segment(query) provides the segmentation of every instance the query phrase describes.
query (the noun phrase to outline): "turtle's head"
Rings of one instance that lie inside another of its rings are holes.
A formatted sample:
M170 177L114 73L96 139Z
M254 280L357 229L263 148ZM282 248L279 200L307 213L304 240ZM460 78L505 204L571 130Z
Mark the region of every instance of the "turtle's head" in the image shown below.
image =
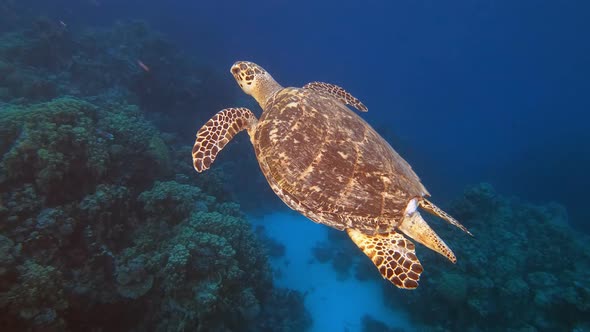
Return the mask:
M267 100L276 92L283 88L279 85L268 72L258 65L254 63L246 61L237 61L231 68L231 72L238 84L246 94L253 96L261 106L263 110Z

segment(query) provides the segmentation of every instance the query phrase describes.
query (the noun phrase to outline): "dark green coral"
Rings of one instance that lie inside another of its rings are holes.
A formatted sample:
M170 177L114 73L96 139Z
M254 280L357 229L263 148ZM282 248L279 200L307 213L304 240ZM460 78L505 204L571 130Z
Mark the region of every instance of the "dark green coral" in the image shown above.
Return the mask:
M539 206L498 195L489 183L467 188L463 197L455 202L449 212L463 222L473 233L475 237L466 237L447 227L440 227L439 233L453 249L458 259L456 266L447 263L435 253L427 250L420 251L420 258L425 269L420 287L411 294L401 293L386 289L391 304L404 302L415 319L423 324L449 331L460 330L513 330L533 328L537 330L570 330L586 321L590 313L590 286L587 281L590 276L590 260L589 241L573 231L567 224L566 210L555 203ZM429 305L425 307L422 298L428 298Z
M97 330L266 330L299 331L310 324L300 293L273 289L265 254L238 206L221 184L228 178L223 166L197 177L190 161L190 140L180 147L175 134L163 134L145 118L146 111L159 120L198 116L195 122L205 121L206 114L195 110L211 104L204 88L221 91L213 74L207 74L207 84L202 84L201 73L170 45L140 22L119 24L113 30L67 30L53 20L42 19L33 21L29 30L0 36L0 254L0 299L2 328L8 330L58 330L68 331ZM194 132L192 121L179 124L175 121L164 125L176 131ZM148 74L137 65L138 58L154 69Z
M100 180L108 165L108 154L106 145L96 139L95 108L90 104L73 98L61 98L51 102L32 106L27 108L11 108L0 113L0 134L4 143L0 148L4 155L0 164L0 168L5 176L0 185L22 182L33 182L39 192L45 194L59 192L60 188L78 188L82 191L86 185Z
M138 112L123 105L100 109L89 103L75 98L66 97L28 107L12 107L0 111L0 151L3 155L0 165L0 186L5 188L23 182L34 183L37 191L49 198L51 204L61 203L77 199L94 189L99 182L137 183L144 178L166 173L169 167L166 147L155 143L161 141L158 132L142 118ZM134 163L128 163L128 159L135 159Z
M177 223L188 217L191 212L201 204L206 211L215 201L215 198L202 192L200 188L186 184L182 184L175 181L156 181L153 187L149 190L144 192L139 195L139 200L143 205L149 219L150 218L158 218L162 221ZM167 211L167 215L161 215L160 211Z

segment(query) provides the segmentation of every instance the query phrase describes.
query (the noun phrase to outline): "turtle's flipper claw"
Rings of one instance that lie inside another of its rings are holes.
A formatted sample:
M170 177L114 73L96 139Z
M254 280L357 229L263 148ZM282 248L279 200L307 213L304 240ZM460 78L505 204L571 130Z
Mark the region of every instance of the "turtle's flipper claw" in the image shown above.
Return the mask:
M353 241L373 262L383 277L391 282L399 288L410 289L415 289L418 285L419 278L423 269L418 259L415 254L415 247L413 243L404 237L401 233L394 231L387 233L370 236L353 229L347 229L347 233Z
M209 168L215 159L217 155L224 147L236 134L242 130L251 128L256 125L257 120L254 114L248 108L227 108L219 112L210 119L197 133L197 137L192 151L193 163L194 167L197 172L201 172Z
M358 110L362 112L367 112L368 108L359 100L346 91L341 87L333 84L321 82L311 82L302 87L305 89L309 89L317 91L321 91L327 93L336 98L345 104L355 107Z

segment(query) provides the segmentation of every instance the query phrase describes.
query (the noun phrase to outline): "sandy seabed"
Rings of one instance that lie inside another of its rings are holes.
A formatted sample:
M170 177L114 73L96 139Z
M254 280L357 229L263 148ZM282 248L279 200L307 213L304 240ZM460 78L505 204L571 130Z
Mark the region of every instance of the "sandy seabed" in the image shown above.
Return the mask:
M313 318L312 332L339 331L353 332L362 330L361 319L366 313L394 328L400 328L406 331L414 331L404 313L395 311L383 305L383 294L381 290L385 281L377 280L358 281L352 276L342 281L329 263L322 264L313 259L312 249L318 242L327 241L327 226L316 224L298 214L286 212L277 212L259 218L253 217L249 218L255 226L263 225L268 236L285 245L286 251L285 256L271 260L272 267L278 273L274 283L280 287L285 287L301 291L306 294L305 303Z

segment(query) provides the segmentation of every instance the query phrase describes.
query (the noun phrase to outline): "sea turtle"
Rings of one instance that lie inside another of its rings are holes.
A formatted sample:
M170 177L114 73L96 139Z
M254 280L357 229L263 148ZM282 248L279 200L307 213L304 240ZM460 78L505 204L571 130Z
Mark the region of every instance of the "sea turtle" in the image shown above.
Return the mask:
M315 222L346 231L352 240L375 264L382 276L401 288L411 289L416 288L423 269L415 253L415 246L404 234L446 257L455 264L456 258L452 251L424 220L417 209L419 207L443 219L469 233L460 223L426 199L428 192L410 166L372 127L345 105L349 105L363 112L367 112L367 107L341 87L329 83L313 82L300 88L282 87L266 70L252 62L238 61L231 68L231 73L244 92L256 99L263 111L259 119L247 108L227 108L214 115L197 133L192 153L194 167L198 173L209 168L225 145L241 130L247 130L261 169L272 189L288 206Z

